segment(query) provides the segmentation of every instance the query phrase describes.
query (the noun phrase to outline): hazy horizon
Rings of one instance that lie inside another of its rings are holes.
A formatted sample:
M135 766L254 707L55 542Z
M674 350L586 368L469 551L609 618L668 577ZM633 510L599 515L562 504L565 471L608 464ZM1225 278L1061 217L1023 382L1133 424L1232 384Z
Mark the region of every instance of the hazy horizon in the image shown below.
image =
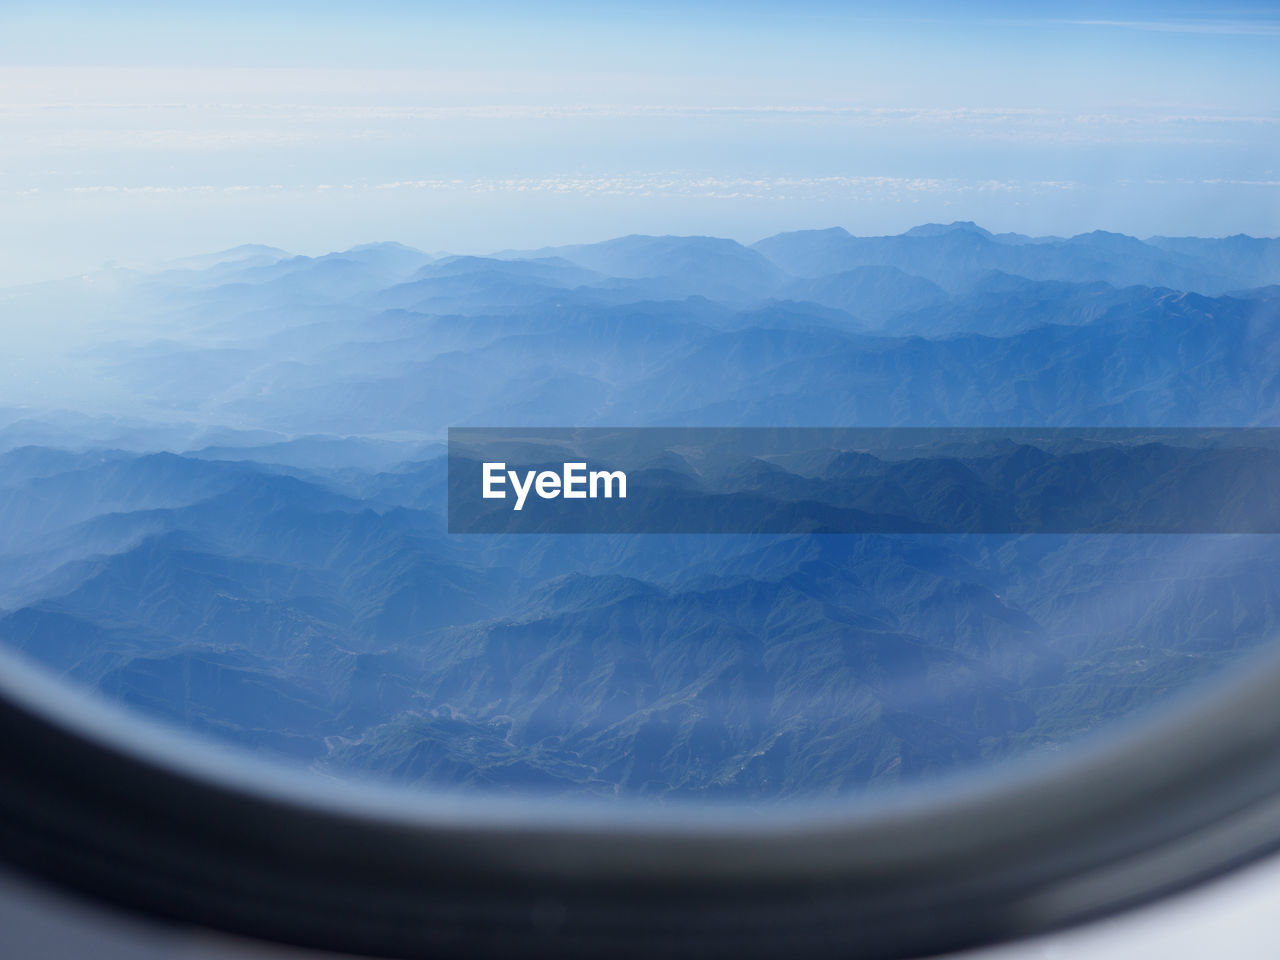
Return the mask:
M132 263L225 248L248 240L312 254L390 237L422 249L465 253L586 242L633 233L711 235L751 242L781 231L839 223L858 235L892 235L920 223L972 219L994 232L1071 235L1099 228L1137 237L1280 233L1280 116L1270 95L1280 80L1280 17L1268 6L1219 11L1195 3L1021 6L991 1L957 10L927 1L897 5L890 17L871 4L799 3L782 15L760 3L596 8L564 1L537 7L492 3L461 10L432 4L372 3L352 12L337 5L191 5L175 16L138 1L110 8L62 2L6 5L0 37L0 216L10 227L0 263L1 285L74 275L113 259Z
M717 239L732 241L746 247L782 234L844 230L852 236L875 237L900 236L923 227L971 224L996 237L1014 235L1036 240L1067 240L1097 232L1111 232L1145 241L1160 237L1171 239L1226 239L1237 235L1255 239L1280 239L1280 236L1262 236L1239 231L1206 236L1153 234L1140 236L1119 231L1088 230L1073 234L1051 233L1032 235L992 229L977 221L959 219L943 223L935 221L913 223L901 230L883 234L860 234L840 224L790 227L761 237L722 236L706 233L673 234L667 233L642 234L636 231L553 243L537 243L518 248L513 246L469 249L426 249L396 237L357 239L331 247L324 244L305 245L300 248L251 239L215 249L198 248L187 251L174 251L165 256L130 261L113 258L80 271L69 271L47 277L15 282L0 282L0 290L17 289L28 285L71 279L105 270L120 269L149 273L175 268L187 261L205 259L252 248L271 249L292 257L319 258L379 245L393 245L407 247L437 260L454 257L511 258L547 252L566 247L585 246L638 236Z

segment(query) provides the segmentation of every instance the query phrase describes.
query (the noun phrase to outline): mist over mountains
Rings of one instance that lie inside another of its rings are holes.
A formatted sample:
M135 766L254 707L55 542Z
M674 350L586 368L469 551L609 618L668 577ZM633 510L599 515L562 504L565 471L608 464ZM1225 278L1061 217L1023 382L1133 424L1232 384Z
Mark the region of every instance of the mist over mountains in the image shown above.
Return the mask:
M251 245L145 272L114 268L65 282L0 291L0 315L14 347L0 367L0 639L132 709L251 749L342 775L452 788L626 796L769 799L854 792L1060 746L1204 678L1267 639L1276 627L1280 553L1270 536L1011 535L447 535L444 432L448 426L1280 426L1280 239L1130 238L1100 231L1066 239L994 235L968 222L867 238L838 229L780 234L750 246L708 237L624 237L598 244L455 258L382 242L314 258ZM762 491L795 480L744 463Z

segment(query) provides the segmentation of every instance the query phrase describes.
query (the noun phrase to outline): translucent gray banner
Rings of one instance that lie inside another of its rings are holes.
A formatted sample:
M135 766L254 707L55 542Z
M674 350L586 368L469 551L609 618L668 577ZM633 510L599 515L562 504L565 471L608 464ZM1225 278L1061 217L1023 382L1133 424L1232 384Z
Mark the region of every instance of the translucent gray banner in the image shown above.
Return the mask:
M1280 428L1199 429L1085 428L457 428L448 433L448 524L450 533L1273 533L1280 532Z

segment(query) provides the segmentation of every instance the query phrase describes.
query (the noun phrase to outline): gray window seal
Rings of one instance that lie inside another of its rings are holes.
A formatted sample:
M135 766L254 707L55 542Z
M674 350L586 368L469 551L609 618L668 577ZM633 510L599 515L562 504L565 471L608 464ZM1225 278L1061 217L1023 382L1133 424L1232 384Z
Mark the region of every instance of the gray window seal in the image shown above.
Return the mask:
M1039 934L1148 902L1280 850L1280 653L1268 651L1158 711L1054 757L861 803L783 806L761 812L727 807L588 806L425 795L325 781L223 753L96 702L9 652L0 652L0 860L41 880L152 918L301 946L383 957L916 957Z

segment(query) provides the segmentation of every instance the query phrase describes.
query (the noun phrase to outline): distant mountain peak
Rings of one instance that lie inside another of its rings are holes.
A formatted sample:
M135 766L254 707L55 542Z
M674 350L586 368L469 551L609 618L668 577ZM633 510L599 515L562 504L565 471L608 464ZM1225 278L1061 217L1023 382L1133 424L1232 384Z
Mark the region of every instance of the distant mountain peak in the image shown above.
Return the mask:
M1078 234L1070 238L1072 241L1087 240L1117 240L1138 243L1143 242L1131 236L1121 233L1099 229L1084 233Z
M247 243L207 254L199 254L166 261L160 266L166 269L205 269L223 264L231 264L254 260L258 262L277 262L293 258L294 255L282 249L264 244Z
M852 239L853 236L845 227L835 226L827 228L786 231L768 237L751 245L753 249L779 238L796 238L830 240L837 240Z
M280 248L264 244L246 243L232 247L211 255L227 258L256 255L274 255L282 257L290 256L289 252Z
M905 232L902 236L915 237L933 237L954 232L962 232L976 234L990 239L994 235L972 221L955 221L949 224L930 223L917 226Z
M347 252L373 250L401 251L419 255L425 255L421 250L397 241L375 241L352 246Z

